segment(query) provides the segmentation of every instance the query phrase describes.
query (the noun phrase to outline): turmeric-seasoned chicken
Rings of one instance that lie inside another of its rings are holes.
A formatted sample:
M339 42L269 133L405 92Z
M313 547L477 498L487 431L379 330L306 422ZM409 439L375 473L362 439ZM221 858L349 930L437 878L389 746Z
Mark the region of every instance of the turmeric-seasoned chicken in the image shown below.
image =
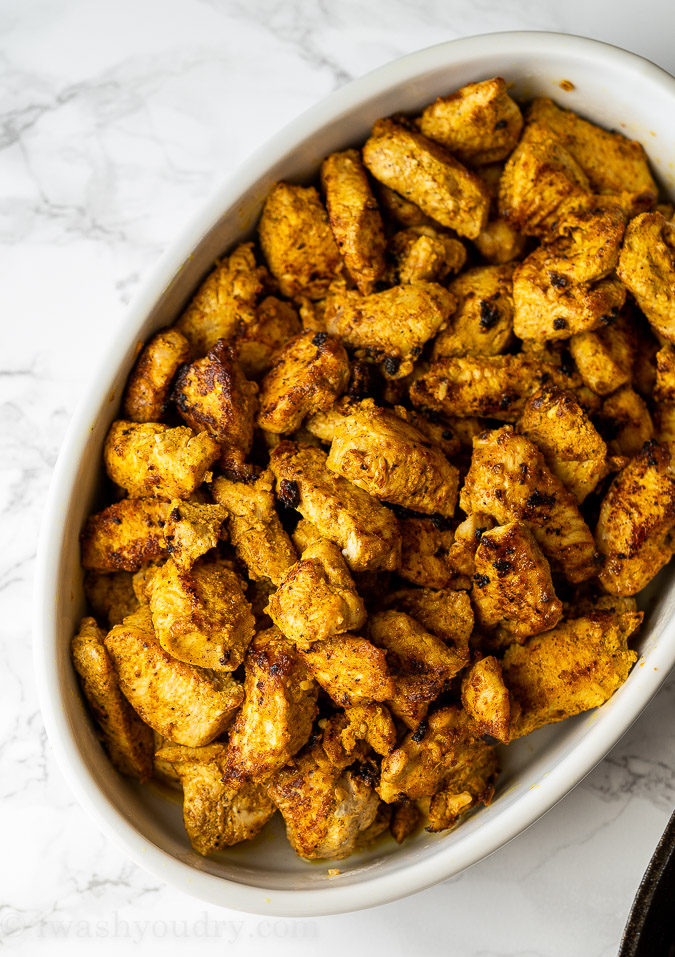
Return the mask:
M168 553L179 568L185 571L189 571L198 558L217 546L218 542L223 536L223 526L228 513L222 506L174 499L170 504L163 530Z
M513 295L513 266L509 264L500 266L480 266L465 271L451 282L448 288L457 301L457 306L446 327L438 335L433 343L432 359L436 361L445 357L475 355L494 355L504 352L512 341L514 308Z
M167 554L163 530L170 508L169 501L152 498L136 498L122 500L89 517L81 534L81 559L84 568L101 572L138 571L144 564L161 559Z
M620 314L616 319L608 324L603 324L591 332L580 333L571 337L569 341L569 349L579 374L586 385L599 395L604 396L614 391L631 380L635 360L636 348L635 338L626 316Z
M421 587L400 589L389 594L385 599L384 607L401 611L413 618L427 631L442 639L457 656L458 671L469 663L469 641L474 625L474 616L469 596L464 590L434 589Z
M606 433L608 452L616 456L635 456L644 445L654 437L654 427L646 401L627 384L605 398L597 418L599 426Z
M188 361L190 354L190 345L181 332L173 328L160 330L142 349L126 384L122 405L122 413L125 419L137 422L150 422L162 420L167 407L171 384L175 375L183 364Z
M394 681L389 671L384 650L375 646L366 639L350 634L336 634L328 638L314 642L301 654L310 674L339 707L350 707L371 702L381 702L393 698L395 691Z
M648 212L638 216L629 223L626 231L617 269L618 276L635 298L639 306L657 333L671 341L675 341L675 223L667 222L660 212Z
M461 753L458 763L444 781L442 787L431 798L427 813L429 823L426 829L432 833L442 831L454 826L462 815L478 805L489 805L495 792L495 781L499 772L498 758L494 748L486 747L473 754L468 749Z
M330 761L337 767L347 767L358 757L367 758L368 747L381 756L389 754L395 748L397 737L395 724L388 709L382 704L371 702L345 707L344 712L337 712L326 722L322 740L323 749Z
M288 340L301 332L302 326L298 313L290 303L274 296L267 296L256 308L255 320L243 326L233 344L236 350L240 365L246 379L257 381L265 375L272 366L275 354Z
M376 182L376 190L380 205L389 223L394 227L401 227L405 228L421 226L430 226L435 229L439 226L434 220L421 210L419 206L399 193L380 182Z
M450 274L456 273L465 265L467 254L464 245L457 239L430 226L413 226L395 233L389 241L388 251L395 260L399 283L410 283L426 281L440 282Z
M462 680L462 704L467 714L474 719L481 731L504 743L509 741L511 714L509 693L504 684L500 662L493 656L487 656L476 661L467 671Z
M135 594L133 586L133 577L129 571L121 571L110 574L89 572L85 575L84 586L86 597L97 619L107 621L110 627L121 622L138 608L139 602Z
M675 403L675 347L667 342L656 354L656 379L653 394L654 400L658 403Z
M441 589L454 585L458 576L466 575L467 569L463 563L464 549L456 547L455 535L444 519L435 516L431 518L421 517L404 518L399 522L402 544L400 566L397 573L404 579L418 585L430 588Z
M488 222L481 232L473 241L478 251L485 261L492 265L502 265L521 258L528 239L499 213L499 185L504 166L501 162L479 167L477 173L483 181L490 197L490 208Z

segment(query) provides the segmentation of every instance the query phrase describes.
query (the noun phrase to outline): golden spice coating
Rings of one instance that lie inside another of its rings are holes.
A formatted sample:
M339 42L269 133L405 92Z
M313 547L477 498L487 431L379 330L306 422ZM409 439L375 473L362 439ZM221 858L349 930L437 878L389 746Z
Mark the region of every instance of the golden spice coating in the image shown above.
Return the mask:
M176 745L160 748L158 758L176 770L183 788L183 816L186 832L195 851L205 855L253 838L274 814L277 809L262 786L251 783L238 791L228 787L223 780L223 766L227 745L215 743L202 748L186 748Z
M649 171L647 156L641 144L615 132L609 132L583 119L574 112L560 108L548 98L534 99L528 111L528 122L535 122L548 128L571 155L587 176L593 192L613 197L632 215L650 208L655 203L657 196L657 187Z
M402 542L401 559L398 574L406 580L421 586L437 589L443 589L452 585L457 577L466 573L455 560L455 539L453 531L447 527L443 519L419 518L404 518L399 523Z
M127 381L122 403L122 413L125 419L137 422L146 422L159 421L164 417L172 381L181 366L188 361L190 354L190 344L181 332L174 328L168 328L160 331L142 348Z
M620 314L617 319L608 325L602 325L594 331L572 336L569 341L569 348L580 376L588 387L601 396L607 395L631 380L636 354L636 337L626 316Z
M131 573L127 571L122 571L111 574L103 574L95 572L89 572L85 575L84 587L87 600L97 619L107 621L110 627L121 622L138 608L139 602L135 595Z
M348 634L338 634L313 643L301 654L309 672L339 707L350 707L374 701L381 702L393 698L395 691L394 681L387 667L385 652L364 638Z
M472 576L475 572L475 553L482 536L487 531L495 527L497 523L491 516L478 512L471 512L466 519L457 526L454 533L455 541L450 550L451 559L458 570L464 575Z
M300 555L308 546L317 541L322 539L322 536L314 525L305 518L301 518L292 534L292 542Z
M457 469L449 463L443 452L428 441L423 433L387 409L376 408L363 408L340 419L336 426L326 466L379 499L423 513L436 513L449 517L453 515L457 501L459 475Z
M80 536L82 564L84 568L102 572L137 571L145 564L162 558L167 554L163 530L170 506L170 502L152 498L124 499L109 506L102 511L89 517Z
M635 298L639 306L657 333L671 341L675 341L675 224L668 222L659 211L641 214L631 221L627 227L617 269L618 276Z
M505 683L520 709L513 722L512 737L519 737L547 724L556 722L605 703L626 679L638 655L627 647L627 640L642 622L643 612L625 612L595 611L588 616L561 623L553 630L530 639L525 645L513 644L506 650L502 665Z
M484 228L473 241L481 256L489 263L493 265L500 265L509 263L520 258L525 250L526 237L520 233L504 218L500 216L490 217Z
M430 226L437 228L438 224L421 210L416 204L380 182L375 182L376 190L380 206L393 226L404 227Z
M512 341L514 308L513 295L513 267L508 264L500 266L480 266L465 271L451 282L448 288L457 301L457 306L445 329L440 332L434 341L432 359L437 360L445 357L464 356L471 354L492 355L504 352Z
M163 531L168 553L179 568L189 572L197 559L216 546L223 535L223 526L228 513L222 506L174 499L170 504Z
M447 321L455 306L455 298L441 286L435 283L421 282L396 286L364 297L355 291L338 291L327 296L325 316L326 327L330 333L339 337L361 357L383 362L383 373L390 378L401 378L411 372L426 342L435 336Z
M547 465L573 495L577 503L581 504L607 474L607 447L591 421L571 393L552 387L545 387L529 400L518 423L518 431L539 447L545 458Z
M326 721L322 741L323 751L335 767L347 767L357 759L366 757L370 747L376 753L383 756L395 749L397 737L396 727L388 709L381 704L372 702L348 707L342 712L336 712Z
M289 433L296 430L307 415L328 409L339 395L346 389L349 379L349 361L345 350L339 339L322 332L305 331L294 337L277 353L273 366L262 381L258 425L267 431L275 433Z
M289 298L305 296L312 300L322 299L341 267L341 257L329 224L328 216L314 187L303 187L279 181L270 191L265 202L258 229L261 247L270 270L277 280L282 294Z
M243 584L238 575L218 557L210 559L200 558L189 571L179 567L171 557L157 571L148 584L148 595L153 624L157 638L164 649L180 661L216 671L233 671L243 662L245 653L254 633L254 620L249 603L245 600Z
M597 560L593 538L572 495L549 470L539 449L525 437L514 433L509 426L497 430L483 433L475 439L471 466L460 495L460 507L466 512L479 511L491 515L501 525L516 521L524 523L532 532L544 554L560 568L570 582L578 583L594 575L597 570Z
M241 327L239 334L233 344L245 377L250 380L257 380L263 377L271 368L275 354L287 341L303 329L296 309L290 303L273 296L267 296L256 308L255 320Z
M355 629L359 630L366 620L365 606L357 591L339 547L332 542L322 539L310 545L302 553L301 560L288 569L276 592L271 597L266 611L281 631L302 649L314 642Z
M74 666L79 676L82 689L98 725L103 743L113 765L123 774L146 780L151 777L154 743L152 731L136 714L120 690L113 665L104 643L105 632L100 629L92 617L84 617L71 643L71 653Z
M494 794L494 784L499 771L498 757L494 749L487 746L476 753L464 752L454 769L446 778L440 790L435 793L429 802L427 831L434 833L453 827L460 816L479 804L489 805Z
M142 720L161 735L177 743L190 747L197 747L208 744L229 727L244 696L242 687L227 673L209 671L180 661L164 650L155 636L148 606L142 605L136 612L114 627L105 638L105 646L113 661L121 691Z
M399 124L390 119L383 119L376 122L363 148L363 161L374 177L420 207L422 211L447 228L455 229L459 235L474 239L486 225L489 209L489 196L482 181L458 162L446 149L414 130Z
M397 521L391 510L382 505L368 493L327 469L326 462L327 456L322 450L284 441L273 450L270 456L270 466L276 477L279 496L295 508L318 529L322 537L337 544L352 571L395 570L400 562L401 538Z
M629 596L637 594L671 558L670 532L675 525L675 478L672 459L673 445L661 445L652 441L615 477L601 505L596 532L598 547L605 558L605 564L598 576L604 588L612 595Z
M390 823L390 832L397 844L401 844L416 831L423 817L422 813L415 803L407 802L392 805L392 817Z
M469 663L469 639L473 631L474 616L469 596L465 591L444 589L416 588L407 588L388 593L382 606L386 609L393 608L406 614L417 621L424 629L444 641L450 651L456 655L458 672Z
M555 627L562 616L562 603L557 597L553 586L549 564L538 546L534 536L525 524L516 521L497 527L483 534L475 554L475 572L473 579L472 598L479 626L489 629L497 627L500 635L506 639L522 642L528 637Z
M604 399L598 418L608 432L608 452L613 455L632 457L638 453L645 443L654 438L654 427L646 402L629 385L625 385Z
M264 287L268 274L264 267L257 266L252 242L240 245L207 276L185 311L176 323L176 327L189 342L193 359L203 356L222 338L229 340L234 339L242 327L255 321L257 300Z
M430 226L413 226L395 233L388 242L388 251L395 261L399 282L406 283L426 281L440 282L449 274L457 273L464 266L467 256L466 249L460 241Z
M386 243L381 215L358 150L350 149L343 152L333 153L325 159L321 167L321 183L324 191L331 228L347 270L362 294L366 295L372 292L374 284L383 278L385 271L384 251Z
M153 496L164 498L188 498L205 479L207 471L216 460L220 452L219 442L205 432L197 434L190 428L183 426L173 428L159 423L135 423L118 419L112 425L104 443L104 462L109 477L127 491L130 498Z
M670 343L666 343L656 354L656 378L653 395L654 399L657 403L675 403L675 349Z
M308 740L316 713L317 686L309 676L302 658L291 643L274 627L257 635L251 644L246 659L245 700L230 732L228 750L223 769L225 783L238 790L251 781L260 782L265 781L283 766Z
M506 81L499 76L491 79L466 85L451 95L438 98L424 110L417 122L422 134L444 146L462 162L472 167L497 162L506 158L517 144L523 125L523 118L517 103L508 95Z
M482 732L504 743L508 743L509 738L511 714L509 693L504 684L500 662L493 656L489 656L480 659L473 664L463 676L461 697L463 706L467 714L474 719Z

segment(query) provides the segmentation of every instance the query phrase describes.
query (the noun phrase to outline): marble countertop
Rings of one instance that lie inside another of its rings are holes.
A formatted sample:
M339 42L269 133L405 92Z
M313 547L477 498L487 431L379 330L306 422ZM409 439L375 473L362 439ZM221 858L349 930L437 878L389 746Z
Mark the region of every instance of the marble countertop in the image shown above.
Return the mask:
M285 0L0 0L0 239L2 246L0 309L5 330L0 361L0 564L1 628L0 763L2 867L0 871L0 938L16 955L117 953L133 942L140 952L171 957L198 940L201 953L267 955L364 953L374 947L391 955L421 953L479 957L612 957L640 878L675 803L675 676L607 759L563 802L511 844L458 878L408 900L354 915L316 920L259 920L196 902L146 876L101 835L72 798L46 741L33 683L29 628L33 563L42 506L62 436L89 374L90 362L105 350L134 288L205 196L259 144L301 111L346 81L400 55L452 37L503 29L551 29L594 36L628 47L675 71L675 8L661 0L643 0L637 23L634 3L569 0L563 5L539 0L391 0L311 2Z

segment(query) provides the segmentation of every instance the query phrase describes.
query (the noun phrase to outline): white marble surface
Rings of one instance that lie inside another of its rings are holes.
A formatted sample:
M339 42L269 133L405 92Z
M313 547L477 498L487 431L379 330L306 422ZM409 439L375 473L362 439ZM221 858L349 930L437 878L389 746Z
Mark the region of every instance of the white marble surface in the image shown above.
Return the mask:
M29 626L32 569L42 505L62 435L89 373L90 358L101 354L139 280L208 192L270 134L333 88L400 54L449 38L498 29L556 29L599 37L636 50L675 72L675 7L666 0L643 0L637 20L635 4L570 0L563 4L529 0L399 0L307 2L286 0L0 0L0 311L3 327L0 367L0 634L0 787L3 801L0 822L0 931L2 942L17 954L117 953L137 941L137 952L170 957L196 941L204 954L368 953L375 947L392 955L420 953L473 957L604 957L614 955L635 888L675 802L674 678L606 761L557 808L495 856L458 878L412 899L363 913L314 921L260 921L193 901L149 877L128 862L92 825L68 792L45 738L32 679Z

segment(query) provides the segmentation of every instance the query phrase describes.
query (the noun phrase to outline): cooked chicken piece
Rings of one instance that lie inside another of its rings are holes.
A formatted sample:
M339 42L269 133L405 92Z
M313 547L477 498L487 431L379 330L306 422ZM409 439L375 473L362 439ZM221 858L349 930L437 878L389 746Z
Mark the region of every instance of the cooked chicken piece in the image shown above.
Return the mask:
M636 353L636 341L631 328L625 316L620 315L616 320L593 331L572 336L569 341L569 348L579 373L587 386L600 395L607 395L630 381Z
M583 170L594 192L615 197L631 216L655 204L658 189L649 171L646 154L641 144L628 139L619 133L609 132L583 119L575 113L561 108L547 98L534 99L529 109L528 120L547 127L556 137Z
M227 746L221 743L215 743L202 748L164 747L159 752L159 758L176 769L183 787L183 815L185 828L194 850L203 856L255 837L277 810L275 806L261 785L250 784L237 791L229 787L223 782L223 767Z
M311 675L340 707L354 706L374 701L381 702L392 698L395 692L394 681L388 670L385 652L366 639L348 634L337 634L324 640L316 641L303 652L303 658Z
M469 668L462 680L462 704L467 714L474 719L482 732L504 743L508 743L511 717L509 693L504 684L500 662L493 656L488 656L478 660Z
M653 397L656 403L675 403L675 348L669 343L665 343L658 352L656 356L656 379Z
M288 569L277 590L271 597L266 610L279 629L300 648L305 649L314 642L355 629L361 628L366 619L365 606L357 591L339 547L332 542L321 539L303 551L301 560Z
M437 283L420 282L396 286L364 297L355 291L340 291L327 296L325 318L328 331L342 339L346 345L356 350L357 358L365 357L382 363L385 376L391 378L401 378L411 372L424 344L443 327L455 306L455 298Z
M493 265L501 265L512 262L520 258L525 250L526 237L520 233L504 218L500 216L490 217L484 228L473 241L481 256L489 263Z
M443 147L414 130L399 124L390 119L383 119L376 122L363 148L363 161L374 177L419 206L422 211L444 226L456 230L460 235L475 239L486 225L490 199L481 180L463 166Z
M172 381L181 366L189 360L190 346L186 338L177 329L169 328L160 331L142 348L126 384L122 405L122 413L125 419L137 422L146 422L159 421L164 417Z
M395 261L399 283L411 283L425 281L440 282L449 274L457 273L465 265L467 254L464 245L458 240L429 226L415 226L396 232L389 241L388 248Z
M455 548L455 535L442 518L403 518L399 523L402 542L402 548L400 566L397 570L401 577L417 585L435 589L442 589L456 585L457 576L466 574L465 569L455 559L455 552L460 559L462 550Z
M180 778L173 764L158 756L158 752L165 748L177 747L182 749L182 746L177 745L154 730L152 731L154 742L153 769L153 779L161 784L166 786L175 791L182 790Z
M518 431L539 447L544 456L547 465L573 495L577 503L581 504L607 474L607 447L588 417L571 393L552 387L545 387L529 400L518 423Z
M250 380L258 380L264 376L272 366L275 353L291 338L301 332L302 326L297 312L290 303L273 296L268 296L257 306L255 320L243 326L234 344L244 376Z
M657 333L671 341L675 341L675 223L667 222L659 211L641 214L631 221L627 227L616 273L635 298L639 306Z
M437 360L447 357L473 355L494 355L504 352L512 342L514 308L512 287L513 267L509 264L500 266L480 266L465 271L451 282L448 288L457 301L457 307L444 330L439 333L433 344L432 359Z
M273 365L261 384L260 409L257 425L272 433L290 433L298 428L306 416L328 409L339 395L346 389L349 378L349 361L346 352L339 339L322 332L305 331L291 339L277 354Z
M255 321L257 300L264 287L268 273L265 268L256 265L253 243L246 243L239 246L207 276L185 311L176 323L176 327L189 342L193 359L203 356L214 346L219 339L232 340L244 326Z
M170 503L161 499L124 499L109 506L102 511L89 517L80 536L82 564L84 568L101 572L136 571L144 564L163 558L166 554L166 545L162 531L170 508Z
M445 590L436 590L428 588L408 588L392 592L386 596L383 607L387 609L391 608L404 613L414 619L423 629L444 641L449 651L456 656L457 673L469 663L469 639L473 631L474 617L469 596L465 591Z
M163 736L188 747L197 747L208 744L229 727L244 696L242 687L228 673L209 671L180 661L164 650L154 635L149 607L143 604L136 612L114 627L105 638L105 646L113 661L121 691L143 721Z
M306 519L302 518L298 523L291 537L298 554L300 554L310 545L322 539L322 536L314 525Z
M498 633L508 640L522 642L528 637L555 627L562 615L562 604L555 594L548 562L542 553L531 531L523 523L515 521L485 532L482 536L476 552L472 596L478 624L485 629L498 628Z
M326 300L313 301L305 296L298 296L296 300L303 329L306 331L312 330L313 332L326 331L325 316L324 317Z
M269 468L248 481L235 481L219 476L212 482L212 493L216 501L227 509L229 516L227 521L230 538L239 559L245 565L249 577L255 581L268 579L277 586L286 572L297 560L296 552L281 523L275 507L274 488L274 476Z
M297 653L292 643L274 627L257 635L251 644L246 659L245 700L230 732L228 750L224 767L224 781L230 788L239 789L251 781L260 782L265 781L283 766L308 740L317 711L316 703L318 688L309 676L302 657Z
M497 756L495 750L487 747L476 756L469 754L460 759L459 764L445 780L440 790L436 792L429 803L427 831L434 833L453 827L460 816L480 804L489 805L494 794L494 784L499 771Z
M85 575L84 586L86 597L97 619L107 621L110 627L119 623L138 608L139 602L134 593L131 572L121 571L113 574L102 574L94 572L89 572Z
M645 443L655 437L653 424L646 402L628 385L624 385L604 400L598 417L601 429L604 427L607 435L607 446L610 454L631 457L637 454Z
M643 612L616 613L598 610L588 616L561 623L553 630L530 639L525 645L514 644L507 649L503 661L503 676L510 693L520 707L512 727L512 738L527 734L546 724L553 723L605 703L626 679L637 657L636 652L627 648L627 640L638 627L643 617Z
M675 470L672 463L673 445L661 445L652 441L615 477L601 505L596 534L598 547L605 558L605 564L598 577L610 595L629 596L637 594L670 559L672 552L670 534L675 524Z
M525 437L515 434L509 426L494 431L483 433L475 439L471 466L460 495L460 507L466 512L479 511L491 515L501 525L518 520L528 526L545 555L563 572L570 582L577 583L594 575L597 570L597 559L593 537L582 517L573 496L549 470L539 449Z
M277 280L282 294L289 298L306 295L311 301L323 298L330 284L341 269L341 257L329 224L328 216L314 187L303 187L279 181L268 194L258 228L260 243L270 270Z
M395 570L400 562L401 537L396 519L392 512L363 490L353 485L345 479L327 470L325 453L320 449L300 446L285 440L270 454L270 466L276 476L278 492L282 500L294 507L317 528L323 537L337 544L352 571L381 570Z
M380 204L386 215L394 225L406 228L420 226L429 226L437 228L438 224L414 203L400 194L381 183L376 181L376 189Z
M343 712L337 712L326 721L322 741L323 749L332 764L338 767L347 767L358 758L366 758L369 748L383 757L395 749L397 736L394 722L388 709L380 703L368 703L349 707Z
M233 671L243 662L245 653L254 633L254 620L249 603L245 600L243 583L237 574L219 558L200 558L189 571L178 566L170 557L157 571L148 584L148 597L156 636L163 648L180 661L216 671Z
M369 635L373 643L386 650L388 667L394 677L395 693L386 703L394 715L402 720L408 727L415 729L426 716L430 704L444 689L447 683L464 665L463 659L442 640L426 630L412 617L402 612L390 610L373 614L369 619Z
M396 842L400 845L410 836L415 832L422 819L422 814L419 808L413 803L400 803L392 806L392 818L390 824L390 831Z
M655 437L661 443L675 442L675 404L664 404L660 403L654 410L654 415Z
M366 295L372 292L375 284L384 277L385 267L384 253L386 243L382 219L358 150L351 149L343 152L333 153L324 160L321 169L321 181L326 197L326 205L333 233L347 270L362 294Z
M79 630L72 640L71 651L74 666L79 676L82 689L98 725L101 738L112 763L123 774L146 780L151 777L154 743L152 731L136 714L120 690L114 668L104 643L105 632L100 629L93 618L87 616L80 622Z
M369 764L358 764L346 770L335 767L324 753L321 742L306 749L272 778L267 787L268 793L284 817L288 840L298 855L308 860L327 858L337 860L347 857L357 849L359 840L375 821L379 806L379 799L372 787Z
M223 535L223 526L228 513L222 506L174 499L170 504L163 531L168 553L180 570L189 572L197 559L216 546Z
M167 498L188 498L205 479L208 470L220 453L219 443L206 432L196 433L186 426L172 427L157 423L135 423L118 419L112 425L104 443L104 462L109 477L127 491L131 499L152 496Z
M496 523L492 517L483 513L475 512L468 515L466 519L457 526L454 533L455 541L450 550L450 557L457 570L463 575L472 576L475 572L475 554L483 533L495 527Z

